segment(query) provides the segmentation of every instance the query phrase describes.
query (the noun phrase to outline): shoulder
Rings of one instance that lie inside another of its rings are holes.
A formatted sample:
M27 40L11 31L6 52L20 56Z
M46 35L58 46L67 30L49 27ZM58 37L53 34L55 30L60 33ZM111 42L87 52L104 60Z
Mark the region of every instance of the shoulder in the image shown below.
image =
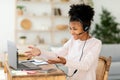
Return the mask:
M65 43L72 43L74 40L72 37Z
M102 41L101 40L94 37L91 38L94 40L94 41L102 44Z
M72 38L71 38L62 46L69 46L71 44L72 40Z
M62 46L71 46L73 44L74 40L72 37Z
M102 41L94 37L93 38L92 36L91 41L97 44L102 45Z

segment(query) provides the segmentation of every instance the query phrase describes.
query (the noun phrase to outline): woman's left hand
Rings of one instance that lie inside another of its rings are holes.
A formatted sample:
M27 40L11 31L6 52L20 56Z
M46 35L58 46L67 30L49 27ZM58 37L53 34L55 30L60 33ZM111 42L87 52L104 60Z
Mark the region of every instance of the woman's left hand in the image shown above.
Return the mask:
M66 59L63 57L59 57L55 59L49 59L47 62L50 64L54 64L59 63L66 64Z

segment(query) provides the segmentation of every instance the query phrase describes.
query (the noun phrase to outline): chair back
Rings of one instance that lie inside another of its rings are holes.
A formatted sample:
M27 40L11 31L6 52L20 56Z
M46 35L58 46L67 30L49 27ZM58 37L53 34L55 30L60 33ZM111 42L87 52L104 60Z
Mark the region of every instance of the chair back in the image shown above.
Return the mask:
M111 56L107 58L108 57L100 56L99 59L97 68L96 73L96 80L108 80L108 75L111 63L111 58L112 60Z

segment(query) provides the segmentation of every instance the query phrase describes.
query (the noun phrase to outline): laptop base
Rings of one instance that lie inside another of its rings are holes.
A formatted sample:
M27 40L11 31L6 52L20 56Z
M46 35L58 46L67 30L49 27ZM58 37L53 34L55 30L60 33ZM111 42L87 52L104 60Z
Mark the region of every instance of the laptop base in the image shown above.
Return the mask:
M18 64L18 66L17 70L41 70L42 68L36 65L31 62L27 61L29 62L23 62Z

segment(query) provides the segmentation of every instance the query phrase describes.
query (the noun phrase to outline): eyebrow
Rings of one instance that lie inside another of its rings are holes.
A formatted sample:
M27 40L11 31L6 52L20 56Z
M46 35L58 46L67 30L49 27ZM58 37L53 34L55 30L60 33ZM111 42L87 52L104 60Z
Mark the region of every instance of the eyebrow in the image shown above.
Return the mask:
M74 26L68 26L71 28L72 27L73 28L77 28Z

